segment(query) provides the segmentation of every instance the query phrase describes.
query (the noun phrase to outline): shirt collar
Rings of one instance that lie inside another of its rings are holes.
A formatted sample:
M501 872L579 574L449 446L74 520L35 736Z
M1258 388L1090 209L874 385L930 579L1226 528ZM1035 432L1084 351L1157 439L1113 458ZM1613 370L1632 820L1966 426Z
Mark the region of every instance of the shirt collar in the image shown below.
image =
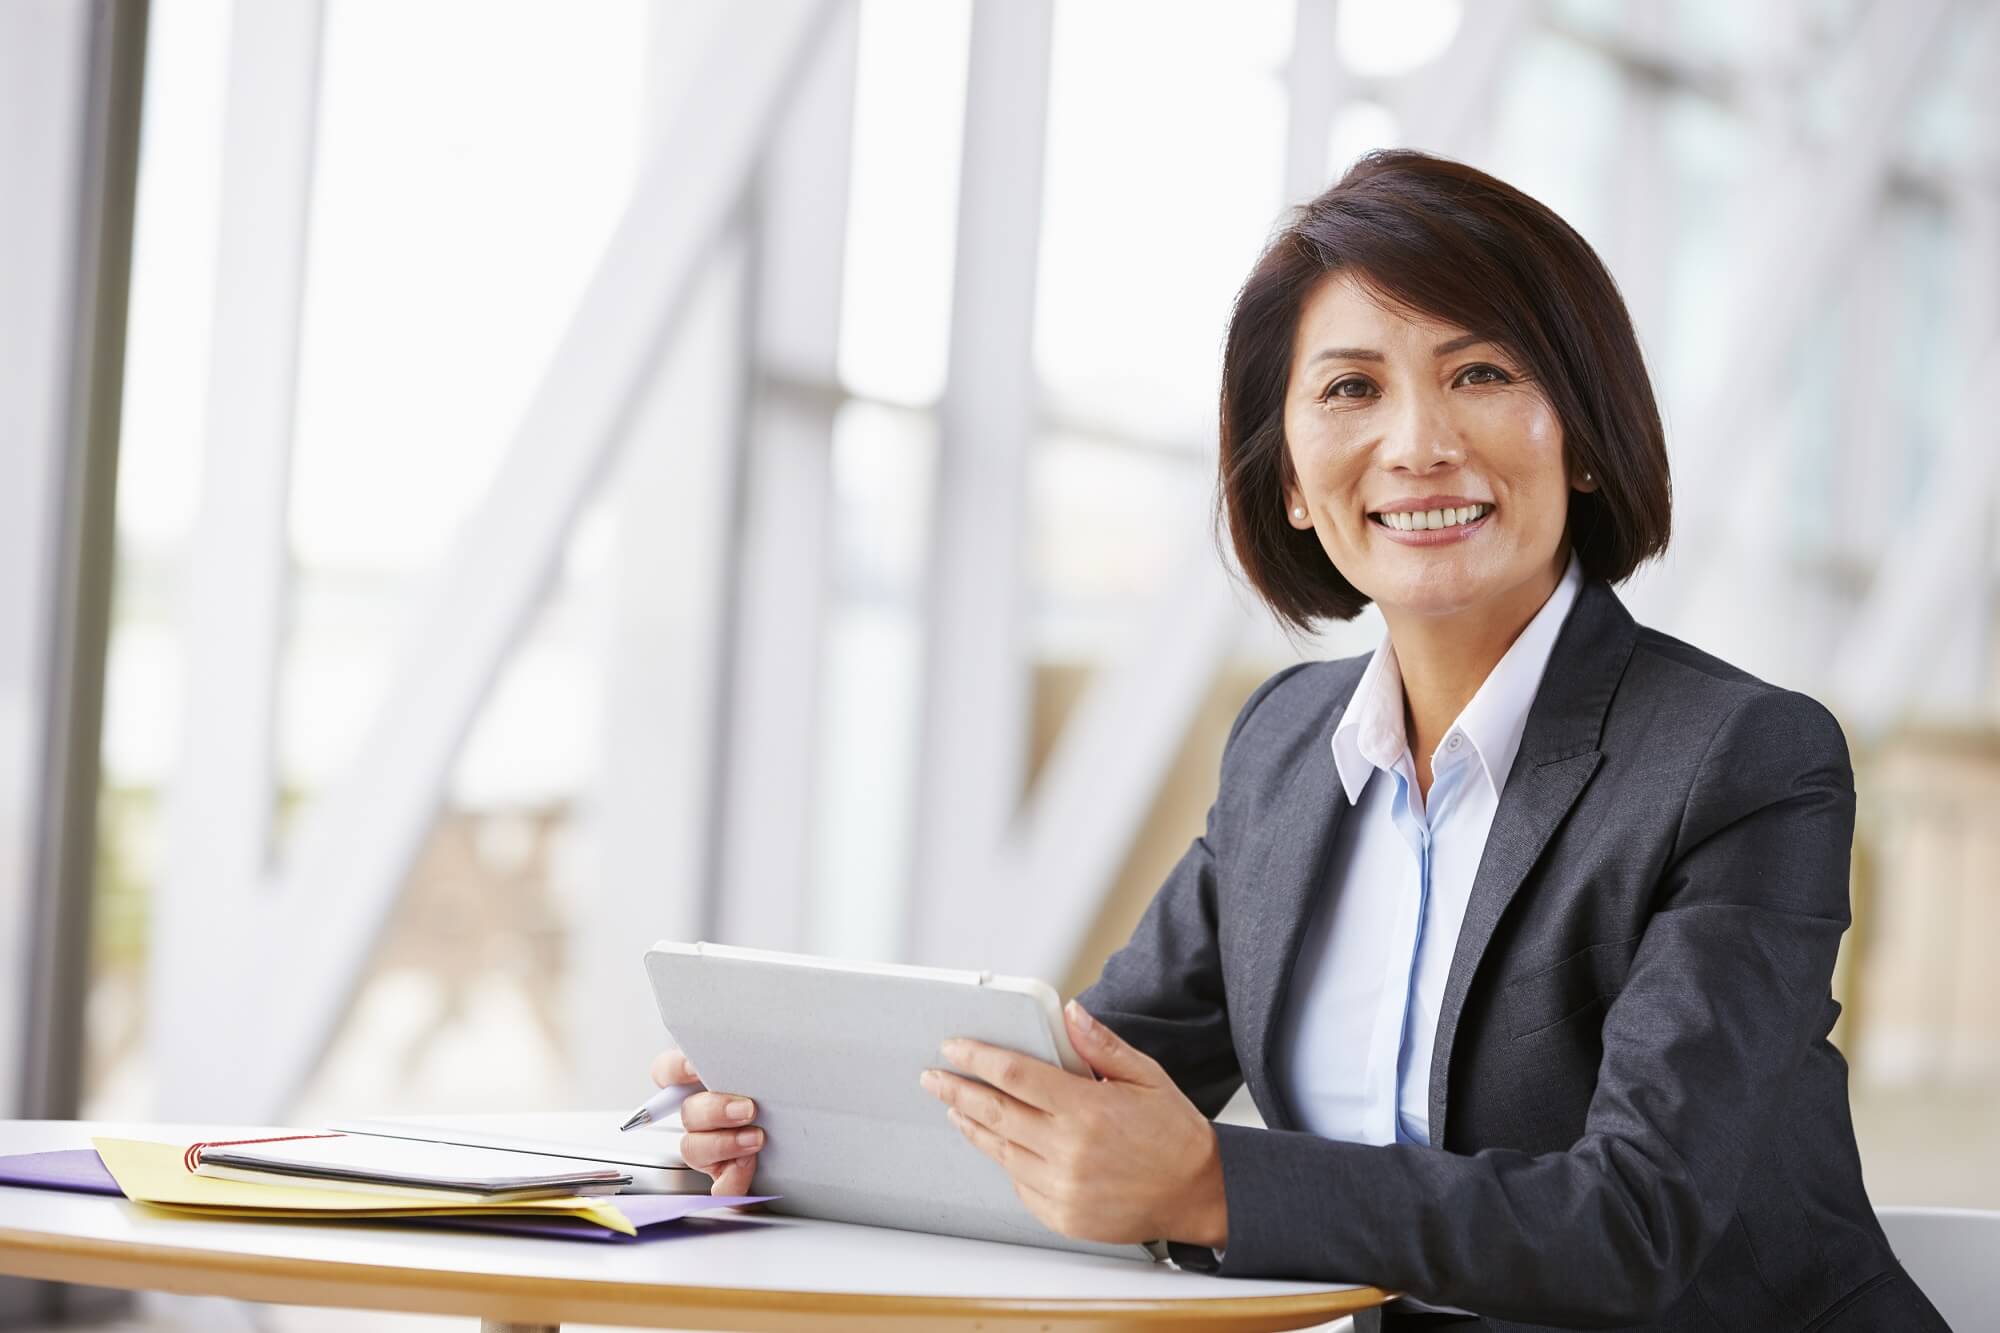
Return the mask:
M1539 688L1558 631L1576 599L1582 580L1580 561L1573 551L1557 586L1488 675L1433 752L1433 773L1441 766L1453 732L1465 735L1497 799L1503 787L1524 733L1527 715ZM1356 803L1373 769L1393 771L1409 750L1403 721L1404 695L1393 644L1386 633L1370 660L1331 738L1334 761L1350 803Z

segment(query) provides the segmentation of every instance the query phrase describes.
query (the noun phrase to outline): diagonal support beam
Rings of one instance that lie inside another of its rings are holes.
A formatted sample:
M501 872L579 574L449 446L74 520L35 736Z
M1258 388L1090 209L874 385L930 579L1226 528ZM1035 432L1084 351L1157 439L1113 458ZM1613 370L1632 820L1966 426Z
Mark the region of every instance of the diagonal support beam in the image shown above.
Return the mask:
M330 1042L432 821L446 776L510 646L517 641L553 575L574 520L616 451L630 412L673 337L703 259L743 197L761 149L832 7L806 0L732 11L656 151L539 386L490 490L449 557L355 765L313 808L299 834L295 864L254 924L255 956L274 963L232 975L237 1008L208 1015L224 1029L206 1032L200 1060L185 1072L173 1113L212 1112L254 1121L282 1114ZM266 1054L245 1071L241 1050Z
M1043 769L1022 818L999 858L995 873L1007 911L995 918L990 967L1048 979L1066 976L1128 854L1185 737L1248 619L1209 543L1192 543L1118 656L1098 671Z

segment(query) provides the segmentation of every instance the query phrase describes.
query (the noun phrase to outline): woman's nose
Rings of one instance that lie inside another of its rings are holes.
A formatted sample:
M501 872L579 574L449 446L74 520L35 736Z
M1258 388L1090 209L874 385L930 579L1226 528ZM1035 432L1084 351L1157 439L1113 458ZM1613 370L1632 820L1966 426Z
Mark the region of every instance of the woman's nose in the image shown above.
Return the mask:
M1390 420L1378 450L1379 459L1385 466L1423 473L1436 467L1462 461L1463 451L1441 395L1430 393L1405 394Z

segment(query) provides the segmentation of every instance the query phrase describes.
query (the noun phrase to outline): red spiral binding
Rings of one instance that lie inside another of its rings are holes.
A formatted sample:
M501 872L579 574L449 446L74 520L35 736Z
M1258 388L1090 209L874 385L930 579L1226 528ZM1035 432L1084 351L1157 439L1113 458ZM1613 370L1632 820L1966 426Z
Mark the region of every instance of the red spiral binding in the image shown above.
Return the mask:
M208 1147L225 1146L335 1137L345 1137L338 1133L321 1133L317 1134L301 1134L241 1140L196 1142L184 1152L184 1167L192 1174L200 1163L200 1151Z

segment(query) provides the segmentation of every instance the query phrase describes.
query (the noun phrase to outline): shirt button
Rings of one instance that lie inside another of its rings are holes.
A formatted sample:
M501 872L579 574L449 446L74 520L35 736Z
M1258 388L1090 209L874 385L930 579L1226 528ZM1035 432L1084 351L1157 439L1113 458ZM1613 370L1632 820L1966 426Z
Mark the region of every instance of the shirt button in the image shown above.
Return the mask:
M1463 739L1462 735L1454 734L1447 740L1448 749L1455 750L1459 749L1462 743Z

